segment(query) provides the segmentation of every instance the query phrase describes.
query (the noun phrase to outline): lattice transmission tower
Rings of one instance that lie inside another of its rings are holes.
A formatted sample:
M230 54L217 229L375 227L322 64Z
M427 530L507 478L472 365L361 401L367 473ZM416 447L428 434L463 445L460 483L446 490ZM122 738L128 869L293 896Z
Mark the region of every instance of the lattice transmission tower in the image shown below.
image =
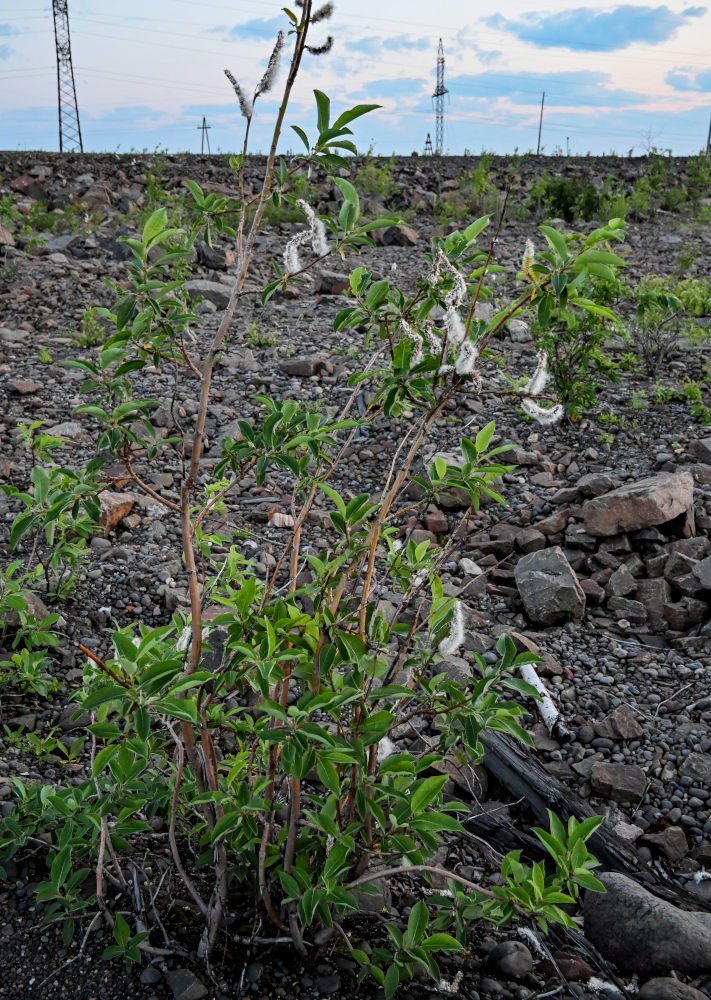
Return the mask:
M59 144L60 152L78 148L83 154L83 148L71 54L68 6L68 0L52 0L56 52L59 136Z
M444 96L448 91L444 84L444 74L445 60L442 40L440 37L438 49L436 76L437 81L435 90L432 96L435 102L435 154L441 155L444 147Z

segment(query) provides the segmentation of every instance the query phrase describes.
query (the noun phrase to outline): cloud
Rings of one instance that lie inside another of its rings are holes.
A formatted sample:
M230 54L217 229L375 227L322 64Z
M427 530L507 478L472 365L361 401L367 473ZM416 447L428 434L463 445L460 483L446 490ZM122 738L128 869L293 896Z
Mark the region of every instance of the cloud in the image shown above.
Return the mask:
M486 19L486 25L514 34L520 40L542 48L560 47L580 51L612 51L626 48L635 43L658 44L668 41L689 19L701 17L708 9L698 6L688 7L679 13L672 11L665 5L657 7L623 4L609 11L599 11L593 7L580 7L548 14L529 14L525 19L511 20L498 13Z
M425 78L405 78L371 80L363 86L361 92L363 96L376 101L386 98L405 97L419 97L422 93L431 89L431 82Z
M377 55L381 52L382 46L382 39L376 36L367 36L358 40L348 40L345 47L347 52L354 51L361 52L367 55Z
M688 69L681 70L677 69L669 72L665 78L666 83L677 91L686 92L692 91L697 92L701 91L706 92L711 91L711 70L699 71L695 71Z
M422 51L432 46L431 38L421 37L412 39L404 35L384 38L382 45L385 50L394 51Z
M505 97L514 104L530 105L539 103L541 94L545 90L547 105L568 105L600 107L622 107L635 106L653 99L648 95L641 92L613 88L609 86L611 78L609 74L589 71L563 71L555 73L518 73L510 71L490 72L450 76L447 81L452 106L466 99L491 100Z
M16 35L20 34L19 29L13 28L10 24L4 23L0 23L0 36L7 36Z
M283 28L284 24L284 18L276 17L271 19L253 19L244 23L235 25L228 31L228 35L233 38L253 38L275 40L279 30Z
M0 47L0 59L4 60L5 59L9 58L12 54L14 50L8 45L2 44Z
M371 36L347 41L345 47L348 52L353 51L369 55L376 56L386 52L422 51L432 47L431 39L423 37L412 38L405 34L389 37Z

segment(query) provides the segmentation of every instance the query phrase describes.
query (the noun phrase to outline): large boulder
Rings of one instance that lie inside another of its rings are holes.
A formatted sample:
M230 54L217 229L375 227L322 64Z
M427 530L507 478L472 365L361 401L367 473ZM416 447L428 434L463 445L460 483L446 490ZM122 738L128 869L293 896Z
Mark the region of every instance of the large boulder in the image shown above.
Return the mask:
M685 513L687 534L694 534L693 503L694 478L689 471L671 474L661 474L624 486L600 496L589 499L582 506L585 528L589 534L600 537L606 537L663 524Z
M584 905L585 934L606 959L613 961L623 974L638 973L642 978L673 971L693 977L711 972L711 914L697 911L682 911L669 902L659 899L629 877L618 873L607 872L597 875L606 887L606 893L587 892Z
M559 545L530 553L519 560L514 572L515 580L527 615L531 622L547 626L563 621L578 620L582 618L585 608L586 598L576 575Z

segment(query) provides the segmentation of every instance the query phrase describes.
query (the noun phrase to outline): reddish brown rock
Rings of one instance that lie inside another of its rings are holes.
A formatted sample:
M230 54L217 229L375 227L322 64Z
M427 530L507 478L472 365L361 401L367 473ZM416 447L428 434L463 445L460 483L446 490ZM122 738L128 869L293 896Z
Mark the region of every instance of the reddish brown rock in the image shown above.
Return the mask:
M603 495L587 500L582 507L586 530L592 535L605 537L666 523L681 515L686 515L686 534L694 534L693 505L694 478L688 471L675 474L662 474L627 485Z
M414 246L419 239L419 235L412 227L402 224L378 230L376 236L376 241L381 245Z
M106 536L118 525L121 520L131 512L136 498L132 494L109 491L105 491L100 494L101 514L101 525Z
M615 740L622 739L634 739L645 735L645 730L635 718L629 706L622 704L601 721L594 723L594 728L598 737Z
M647 776L640 766L596 761L591 770L590 779L593 791L616 802L635 802L641 800L645 793L647 786Z

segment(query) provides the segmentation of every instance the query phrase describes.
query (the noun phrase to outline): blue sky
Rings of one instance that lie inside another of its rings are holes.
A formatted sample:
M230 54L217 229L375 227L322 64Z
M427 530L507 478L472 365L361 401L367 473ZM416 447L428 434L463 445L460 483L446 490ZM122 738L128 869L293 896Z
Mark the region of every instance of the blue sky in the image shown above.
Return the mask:
M313 87L326 91L337 109L362 101L382 104L382 109L355 124L357 145L384 155L422 150L427 132L434 134L433 92L438 38L442 36L445 53L445 152L522 152L536 148L541 97L544 91L543 152L644 154L653 146L688 155L705 146L711 110L711 3L575 3L551 0L539 9L529 1L450 0L436 8L419 0L336 0L334 17L313 29L316 44L332 31L336 40L329 56L307 59L286 122L313 128ZM278 0L123 0L119 13L113 0L69 0L73 60L85 150L199 150L202 115L208 119L211 149L226 152L242 147L243 122L223 70L228 67L250 94L262 75L276 31L286 22ZM0 7L0 149L57 149L56 73L50 0L2 0ZM257 103L253 150L267 148L269 118L284 77L282 72L273 94ZM297 149L298 139L286 130L282 150Z

